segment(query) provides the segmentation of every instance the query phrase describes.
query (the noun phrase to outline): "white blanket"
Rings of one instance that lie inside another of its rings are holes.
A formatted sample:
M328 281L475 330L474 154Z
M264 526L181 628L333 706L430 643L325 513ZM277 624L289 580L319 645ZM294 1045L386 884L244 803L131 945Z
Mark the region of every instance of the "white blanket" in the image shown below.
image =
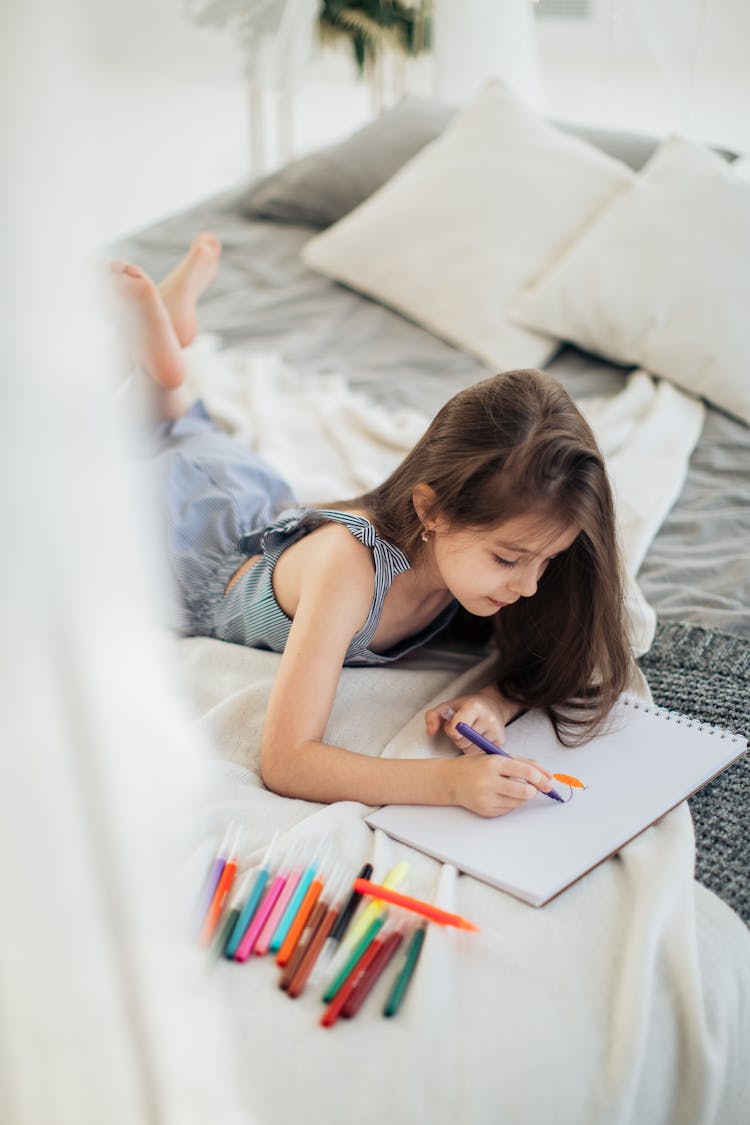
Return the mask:
M279 971L269 958L252 958L246 965L210 960L209 985L222 997L229 1029L238 1050L238 1073L251 1121L283 1125L292 1120L326 1120L338 1125L492 1124L500 1120L522 1125L741 1125L746 1122L750 1085L750 934L727 906L693 880L694 836L685 803L539 911L371 830L361 820L367 807L350 801L327 806L277 797L263 788L257 773L262 716L279 657L202 638L179 642L186 676L203 728L230 762L216 764L216 783L206 799L206 821L196 828L196 847L186 877L196 895L224 825L233 817L248 827L247 863L278 827L316 842L325 836L353 874L369 858L380 880L400 858L410 862L408 891L474 920L483 930L476 936L430 927L414 984L398 1017L390 1022L379 1013L394 972L382 981L355 1020L322 1030L320 990L308 990L294 1002L277 988ZM424 731L422 712L430 703L464 689L478 671L456 678L447 670L345 669L327 734L328 740L371 755L424 756L434 751Z
M355 1020L324 1030L317 1023L322 1008L318 990L291 1002L277 987L278 970L267 957L242 965L211 961L210 987L224 997L226 1018L238 1050L238 1077L246 1093L249 1121L329 1120L334 1123L487 1123L611 1125L735 1125L746 1122L750 1093L750 935L731 910L693 880L694 842L689 811L684 804L539 911L371 831L361 820L366 807L350 801L324 806L279 797L263 789L258 770L262 718L279 656L196 637L177 644L197 721L218 748L215 780L185 878L196 894L224 825L232 817L247 826L247 864L278 828L316 840L325 834L352 871L371 858L378 879L401 857L410 861L409 891L470 917L483 928L476 936L430 927L413 988L395 1021L381 1018L384 980ZM230 371L215 360L207 404L281 466L305 499L346 495L378 480L425 423L408 414L394 421L356 398L334 377L311 393L276 361L258 360ZM591 410L603 423L620 505L629 502L622 528L632 570L678 487L699 421L692 403L638 374L618 401ZM326 738L369 755L420 756L433 752L421 715L429 704L468 688L483 672L453 663L424 665L417 659L395 668L344 669ZM658 473L645 467L645 456L663 462ZM642 469L647 487L630 490ZM311 439L329 434L319 451ZM291 422L298 438L286 444Z

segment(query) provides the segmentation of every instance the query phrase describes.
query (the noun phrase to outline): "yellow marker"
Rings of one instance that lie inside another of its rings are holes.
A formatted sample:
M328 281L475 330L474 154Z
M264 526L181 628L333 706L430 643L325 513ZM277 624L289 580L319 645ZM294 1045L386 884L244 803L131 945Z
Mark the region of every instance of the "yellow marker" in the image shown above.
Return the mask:
M341 949L351 949L364 934L375 918L379 917L387 906L381 899L373 899L365 908L354 924L350 926L341 944ZM395 891L404 881L409 869L408 861L400 861L382 881L382 886Z

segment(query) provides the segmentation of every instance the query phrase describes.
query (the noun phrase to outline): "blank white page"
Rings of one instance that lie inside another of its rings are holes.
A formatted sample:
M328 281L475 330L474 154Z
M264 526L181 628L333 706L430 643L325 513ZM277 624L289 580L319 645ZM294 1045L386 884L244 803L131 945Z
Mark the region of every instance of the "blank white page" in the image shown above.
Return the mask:
M486 819L461 808L406 805L388 805L366 817L367 824L536 906L544 904L726 768L747 750L746 739L624 696L611 711L605 733L579 748L561 747L545 714L535 711L527 713L508 727L504 749L513 756L533 758L552 772L572 774L587 784L586 791L575 790L572 799L564 805L540 794L523 807L498 818ZM562 796L568 795L569 787L555 783Z

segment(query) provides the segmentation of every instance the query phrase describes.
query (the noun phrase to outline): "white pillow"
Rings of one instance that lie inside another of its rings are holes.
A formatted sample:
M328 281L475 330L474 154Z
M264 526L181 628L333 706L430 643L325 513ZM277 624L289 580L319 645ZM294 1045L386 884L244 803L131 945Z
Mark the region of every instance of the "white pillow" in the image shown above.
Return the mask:
M542 365L557 348L548 338L515 325L505 316L508 303L549 265L614 193L630 183L634 175L624 164L552 126L518 100L501 83L493 82L432 142L359 207L306 245L301 256L310 267L384 302L446 340L479 357L492 369Z
M570 341L617 362L642 366L750 423L750 339L746 319L750 306L750 183L714 152L675 138L663 144L632 185L615 198L563 258L518 301L515 313L522 324Z

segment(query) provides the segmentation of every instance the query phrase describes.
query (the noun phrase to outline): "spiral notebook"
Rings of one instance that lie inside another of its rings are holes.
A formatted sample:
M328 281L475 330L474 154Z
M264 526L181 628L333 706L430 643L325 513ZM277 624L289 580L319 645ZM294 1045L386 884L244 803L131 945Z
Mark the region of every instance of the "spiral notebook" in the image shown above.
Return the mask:
M745 738L625 695L616 702L603 733L583 746L571 748L561 746L545 713L530 711L507 727L504 749L514 756L533 758L552 772L572 775L586 783L586 790L575 789L565 805L541 795L509 814L488 820L462 808L406 805L388 805L365 817L367 823L395 838L535 906L541 906L613 854L659 818L713 779L748 750ZM556 784L567 795L571 791Z

